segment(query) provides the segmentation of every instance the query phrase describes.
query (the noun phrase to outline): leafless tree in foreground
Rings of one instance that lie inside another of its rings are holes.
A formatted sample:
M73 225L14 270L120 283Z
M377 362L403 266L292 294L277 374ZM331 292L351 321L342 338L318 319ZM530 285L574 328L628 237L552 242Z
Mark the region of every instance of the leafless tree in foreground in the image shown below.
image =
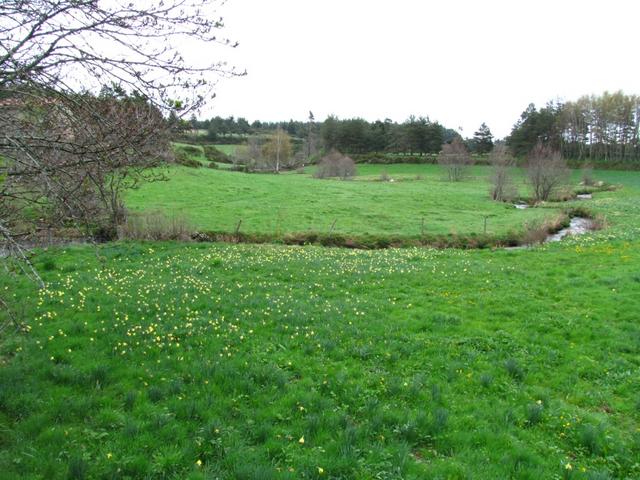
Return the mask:
M223 25L215 10L219 3L208 0L111 0L107 2L91 0L3 0L0 6L0 249L21 252L20 241L36 229L72 222L83 227L102 222L109 228L122 219L121 190L135 186L145 177L148 167L157 165L166 150L166 118L192 112L213 96L214 79L239 73L219 62L206 64L188 61L189 52L211 51L211 44L234 45L218 36ZM37 225L32 225L24 210L37 211ZM105 94L104 86L115 88Z
M189 60L189 52L211 52L213 44L234 45L217 36L224 25L215 10L221 2L211 0L1 0L0 5L0 255L14 257L7 267L21 269L41 284L38 274L29 261L24 241L40 231L69 226L86 231L103 232L105 239L113 235L113 226L122 220L121 192L155 176L149 168L158 165L167 151L167 118L174 119L198 109L207 99L212 98L216 78L240 74L223 62L199 63ZM0 297L0 323L5 318L11 302Z
M355 162L350 157L346 156L335 150L333 150L318 162L318 167L314 175L317 178L323 178L338 177L344 180L351 178L356 175L356 169Z
M445 171L448 181L455 182L463 180L467 173L468 168L473 163L472 158L464 144L459 137L455 137L450 144L444 144L441 151L438 156L438 164L442 166Z
M489 155L489 159L492 166L492 173L490 177L491 187L490 193L493 200L502 202L512 200L516 197L517 192L511 176L511 171L514 165L514 159L509 150L504 144L496 144Z
M569 171L565 161L559 151L555 150L551 147L538 142L528 156L527 167L527 177L533 191L533 196L536 201L545 201L549 199L565 185L569 176Z
M45 86L63 92L76 92L82 89L97 92L103 85L115 83L127 90L139 91L161 109L180 107L184 111L190 111L198 107L206 97L212 97L212 73L227 74L236 73L223 63L197 64L186 59L190 51L200 53L212 43L230 44L228 40L218 38L219 30L223 27L222 20L216 14L217 2L209 0L112 0L108 1L84 0L3 0L0 5L0 87L4 90L21 85Z

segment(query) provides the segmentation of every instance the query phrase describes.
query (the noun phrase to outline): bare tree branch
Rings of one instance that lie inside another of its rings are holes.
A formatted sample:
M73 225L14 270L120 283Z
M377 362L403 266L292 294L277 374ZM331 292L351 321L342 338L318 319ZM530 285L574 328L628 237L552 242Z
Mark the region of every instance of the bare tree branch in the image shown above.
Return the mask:
M221 61L196 62L188 53L210 51L213 45L236 46L219 35L224 26L216 10L224 2L207 0L5 0L0 3L0 184L0 246L23 260L25 269L39 281L21 242L44 231L69 227L82 230L86 234L100 232L101 238L112 238L125 215L121 193L128 188L136 188L142 181L163 179L162 172L154 168L171 159L169 144L171 121L197 108L214 95L213 88L218 78L243 74Z

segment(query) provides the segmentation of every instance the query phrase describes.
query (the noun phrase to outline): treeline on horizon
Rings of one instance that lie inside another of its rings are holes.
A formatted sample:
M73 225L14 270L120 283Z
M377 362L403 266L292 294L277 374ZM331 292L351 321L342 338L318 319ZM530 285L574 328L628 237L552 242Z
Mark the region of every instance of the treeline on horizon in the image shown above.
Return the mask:
M484 154L490 151L496 141L504 141L516 157L525 157L539 141L561 152L565 158L582 161L626 163L640 161L640 97L619 92L605 92L601 95L584 95L577 100L563 103L551 102L539 109L532 103L525 109L514 125L510 134L504 140L496 140L487 125L483 123L472 137L462 139L471 153ZM458 132L426 117L411 117L401 123L386 119L371 122L361 118L340 119L333 115L318 123L310 112L309 121L262 122L257 120L251 123L241 117L222 118L218 116L207 120L198 120L193 116L189 123L189 128L207 131L202 140L223 143L242 143L250 135L268 135L280 127L295 139L317 138L326 150L335 149L350 154L383 153L414 154L437 154L444 143L449 143L456 137L463 138Z

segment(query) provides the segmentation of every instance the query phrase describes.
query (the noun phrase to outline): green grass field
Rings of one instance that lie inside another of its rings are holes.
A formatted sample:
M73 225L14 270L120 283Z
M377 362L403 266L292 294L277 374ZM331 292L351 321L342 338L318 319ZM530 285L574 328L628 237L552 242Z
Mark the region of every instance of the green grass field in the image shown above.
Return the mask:
M216 148L226 154L231 156L235 154L237 149L240 145L231 144L229 145L225 144L221 144L219 145L215 145Z
M160 209L171 215L186 215L196 228L232 232L241 218L243 231L253 233L327 232L335 220L334 232L354 235L385 234L412 236L421 235L423 217L426 233L439 235L476 233L484 231L484 216L488 216L488 233L502 234L510 230L521 230L526 222L555 215L564 205L551 205L547 208L517 210L511 205L492 202L488 196L487 167L473 168L471 179L452 185L442 180L439 168L433 165L359 165L359 176L353 181L313 179L310 173L303 175L293 173L271 175L173 167L168 170L169 182L147 184L127 196L127 205L131 210ZM382 182L378 179L383 171L388 172L395 182ZM522 195L526 194L526 186L519 184ZM605 192L600 198L611 195Z
M99 260L91 247L76 247L40 253L37 262L49 286L41 292L22 280L17 288L27 320L21 332L3 343L0 376L0 477L13 478L633 478L640 476L640 327L638 323L640 278L638 242L574 239L565 244L525 251L469 251L417 249L358 251L312 247L244 246L121 243L99 247Z
M67 246L37 252L34 261L48 286L40 291L22 275L0 274L0 290L16 297L22 322L17 332L3 333L0 349L0 479L502 479L640 479L640 173L596 171L596 177L623 186L615 192L601 192L582 204L607 218L607 229L526 250L443 250L411 248L368 251L331 248L190 243L117 242L98 246ZM361 179L349 182L315 180L305 175L249 175L204 169L171 168L171 181L146 186L129 196L129 207L186 211L205 228L226 228L245 207L258 228L275 228L270 213L288 207L279 228L305 228L305 213L318 220L339 216L337 228L358 232L416 228L408 221L424 211L431 229L478 228L478 212L496 212L491 228L511 228L523 220L514 214L541 215L548 209L518 211L487 202L483 168L474 169L475 179L453 186L440 181L433 166L386 166L397 183L372 182L384 167L360 167ZM375 216L391 211L386 223Z

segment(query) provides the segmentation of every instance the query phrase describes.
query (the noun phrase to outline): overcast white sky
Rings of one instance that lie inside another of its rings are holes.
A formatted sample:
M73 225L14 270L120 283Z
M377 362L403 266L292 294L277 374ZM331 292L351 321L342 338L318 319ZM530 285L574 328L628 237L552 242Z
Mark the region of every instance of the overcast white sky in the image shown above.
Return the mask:
M469 136L485 121L497 137L504 137L530 101L540 106L552 99L573 100L584 94L622 89L627 93L640 93L639 36L640 0L575 1L571 0L482 0L412 1L346 0L230 0L219 10L226 23L225 34L241 43L237 49L222 53L232 64L247 71L247 77L221 80L216 97L200 115L204 118L216 115L265 120L305 119L311 109L319 121L330 115L402 121L411 114L428 116L451 128L462 129L463 136Z

